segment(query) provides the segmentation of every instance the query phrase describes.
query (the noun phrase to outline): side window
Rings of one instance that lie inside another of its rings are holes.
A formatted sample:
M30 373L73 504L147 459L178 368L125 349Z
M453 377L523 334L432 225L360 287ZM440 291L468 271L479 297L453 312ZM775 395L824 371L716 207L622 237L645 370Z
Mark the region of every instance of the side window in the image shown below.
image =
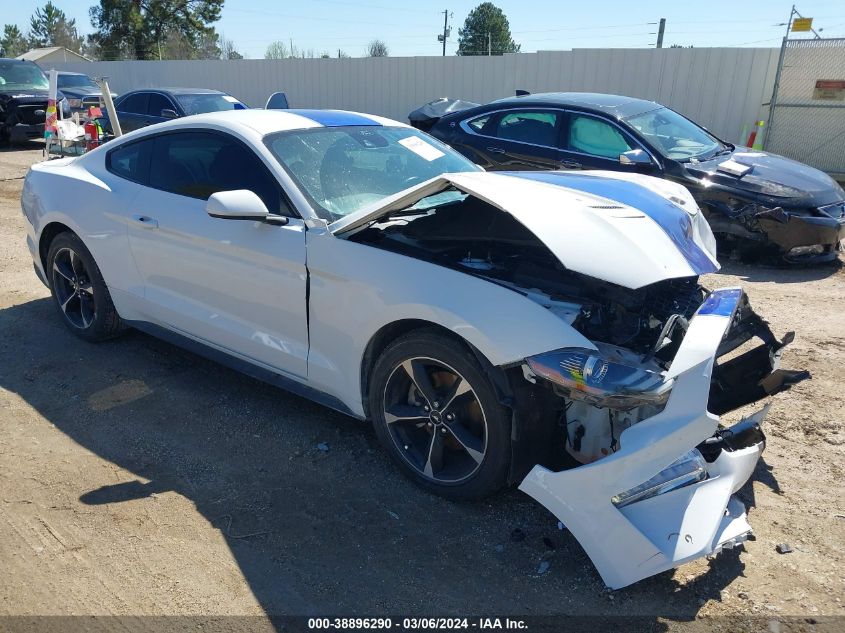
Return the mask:
M161 135L155 138L151 162L149 186L180 195L206 200L215 192L243 189L252 191L261 198L271 213L286 215L294 215L283 196L280 186L254 152L234 139L223 135L197 131Z
M176 109L168 98L163 95L156 93L150 93L148 106L146 111L150 116L161 117L162 110L167 109Z
M146 114L147 108L148 93L139 93L130 95L119 103L116 109L119 111L140 114Z
M505 113L499 120L493 135L504 140L528 143L544 146L557 147L557 128L558 120L561 114L551 111L515 111Z
M123 178L142 184L147 184L153 140L145 140L126 144L110 151L107 155L106 166L109 171Z
M616 160L623 153L632 149L620 131L611 124L591 116L571 114L567 148L571 150L586 154Z
M470 128L479 133L481 132L483 128L490 119L491 115L488 114L471 120L466 123Z

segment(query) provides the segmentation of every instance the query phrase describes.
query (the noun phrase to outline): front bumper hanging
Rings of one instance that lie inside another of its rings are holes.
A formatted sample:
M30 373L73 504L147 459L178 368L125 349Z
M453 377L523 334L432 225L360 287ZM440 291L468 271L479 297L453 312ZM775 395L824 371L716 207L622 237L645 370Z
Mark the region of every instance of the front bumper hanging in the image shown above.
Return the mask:
M711 410L727 411L780 391L809 376L804 372L779 372L777 367L782 349L792 338L777 341L763 321L753 313L740 289L723 289L712 292L692 320L666 377L675 381L665 409L623 431L620 450L593 463L557 472L536 464L518 487L556 515L581 543L607 585L615 589L742 542L751 531L743 505L735 495L751 475L766 443L760 425L768 410L768 405L732 427L719 429L719 417ZM673 471L667 467L694 448L706 473L692 483L621 505L619 499L654 480L656 475ZM715 360L754 336L764 339L761 347L718 366ZM733 382L740 372L752 372L753 378ZM730 382L741 387L738 395L727 386Z

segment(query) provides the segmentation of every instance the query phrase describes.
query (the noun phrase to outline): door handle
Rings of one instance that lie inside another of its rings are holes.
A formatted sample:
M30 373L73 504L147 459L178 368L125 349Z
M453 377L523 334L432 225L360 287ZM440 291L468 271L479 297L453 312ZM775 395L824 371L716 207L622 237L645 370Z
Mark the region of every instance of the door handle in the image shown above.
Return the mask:
M496 147L488 147L486 148L490 153L503 154L507 152L504 149Z
M563 168L568 169L579 169L583 166L579 162L572 160L561 160L560 163Z
M133 215L132 219L136 224L141 226L147 229L154 229L158 228L158 221L148 216L142 215Z

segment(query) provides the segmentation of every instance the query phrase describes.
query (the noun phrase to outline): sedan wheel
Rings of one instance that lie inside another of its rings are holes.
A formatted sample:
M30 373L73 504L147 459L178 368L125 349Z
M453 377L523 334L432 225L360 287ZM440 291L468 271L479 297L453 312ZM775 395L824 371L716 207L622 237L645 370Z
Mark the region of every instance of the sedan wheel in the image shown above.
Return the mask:
M416 330L401 337L387 347L375 363L369 387L370 412L377 435L393 459L408 476L430 491L451 498L482 498L501 488L505 483L510 462L510 414L502 405L473 352L462 342L436 330Z

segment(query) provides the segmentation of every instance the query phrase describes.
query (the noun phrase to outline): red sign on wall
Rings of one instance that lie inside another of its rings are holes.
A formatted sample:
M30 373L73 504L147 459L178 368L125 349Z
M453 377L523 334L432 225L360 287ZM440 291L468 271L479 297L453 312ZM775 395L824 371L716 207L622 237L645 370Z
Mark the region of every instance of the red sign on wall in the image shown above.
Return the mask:
M845 80L816 80L813 95L813 100L845 100Z

